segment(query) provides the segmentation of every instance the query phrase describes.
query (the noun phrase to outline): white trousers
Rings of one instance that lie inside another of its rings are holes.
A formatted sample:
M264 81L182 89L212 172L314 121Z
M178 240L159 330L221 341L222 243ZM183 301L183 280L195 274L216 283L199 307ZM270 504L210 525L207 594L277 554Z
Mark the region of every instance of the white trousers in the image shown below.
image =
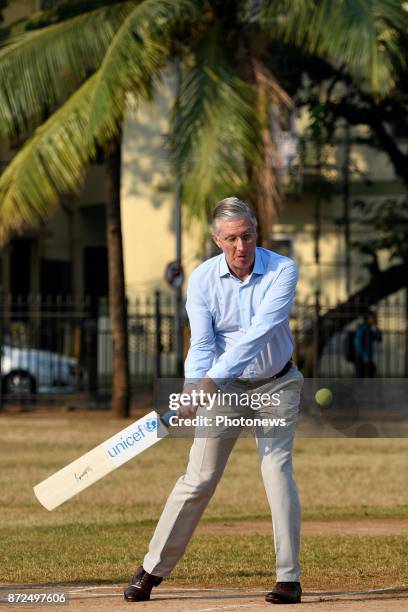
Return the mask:
M245 392L253 398L256 393L275 395L279 392L279 405L267 405L255 410L247 406L232 406L227 411L231 417L242 416L256 418L285 418L287 423L285 427L255 426L254 430L261 467L262 476L272 516L276 561L276 581L299 581L300 575L299 555L300 535L300 505L296 486L292 474L292 448L299 408L300 393L303 382L302 375L294 365L285 376L245 391L245 383L234 383L224 390L229 393L236 391ZM186 473L177 481L165 505L143 562L144 569L149 573L163 577L169 574L183 554L198 522L211 498L222 475L230 454L242 429L237 426L227 426L208 429L197 428L191 449ZM198 414L207 415L205 408L200 408Z

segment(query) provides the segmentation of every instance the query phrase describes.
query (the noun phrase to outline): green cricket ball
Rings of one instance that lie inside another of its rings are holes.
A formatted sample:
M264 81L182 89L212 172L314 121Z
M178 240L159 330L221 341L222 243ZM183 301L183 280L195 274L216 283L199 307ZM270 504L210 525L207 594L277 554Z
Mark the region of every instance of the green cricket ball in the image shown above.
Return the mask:
M315 395L315 402L321 406L328 406L332 403L333 397L333 395L330 389L326 388L322 388L317 391Z

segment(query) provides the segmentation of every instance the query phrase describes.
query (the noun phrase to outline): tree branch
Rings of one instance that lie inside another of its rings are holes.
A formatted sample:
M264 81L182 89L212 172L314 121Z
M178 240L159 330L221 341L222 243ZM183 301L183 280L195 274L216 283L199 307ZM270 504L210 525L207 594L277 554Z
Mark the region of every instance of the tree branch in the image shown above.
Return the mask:
M408 155L404 153L398 146L394 138L387 131L376 109L368 106L363 107L359 107L343 99L340 103L328 101L325 106L327 111L336 117L344 117L351 125L366 125L370 127L380 143L381 147L388 155L394 167L396 173L403 181L408 186L408 175L407 171L408 163Z

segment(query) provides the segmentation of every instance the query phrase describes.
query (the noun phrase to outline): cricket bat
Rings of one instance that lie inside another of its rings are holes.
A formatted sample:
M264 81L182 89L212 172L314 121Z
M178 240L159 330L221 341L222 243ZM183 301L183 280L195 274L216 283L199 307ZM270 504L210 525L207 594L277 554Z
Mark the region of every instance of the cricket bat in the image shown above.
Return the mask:
M34 487L34 493L41 504L50 511L56 508L66 501L96 482L100 479L156 443L168 435L170 417L175 415L174 410L168 410L161 416L155 411L151 412L133 423L85 454L58 471ZM160 429L160 437L157 435Z

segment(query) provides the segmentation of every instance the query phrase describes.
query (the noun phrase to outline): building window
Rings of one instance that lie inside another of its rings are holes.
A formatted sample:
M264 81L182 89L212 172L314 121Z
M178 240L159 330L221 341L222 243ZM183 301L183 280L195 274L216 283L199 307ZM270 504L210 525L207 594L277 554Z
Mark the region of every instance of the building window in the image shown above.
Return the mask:
M267 239L265 246L269 249L276 252L281 255L288 257L293 257L294 249L294 236L287 234L274 234L272 238Z

